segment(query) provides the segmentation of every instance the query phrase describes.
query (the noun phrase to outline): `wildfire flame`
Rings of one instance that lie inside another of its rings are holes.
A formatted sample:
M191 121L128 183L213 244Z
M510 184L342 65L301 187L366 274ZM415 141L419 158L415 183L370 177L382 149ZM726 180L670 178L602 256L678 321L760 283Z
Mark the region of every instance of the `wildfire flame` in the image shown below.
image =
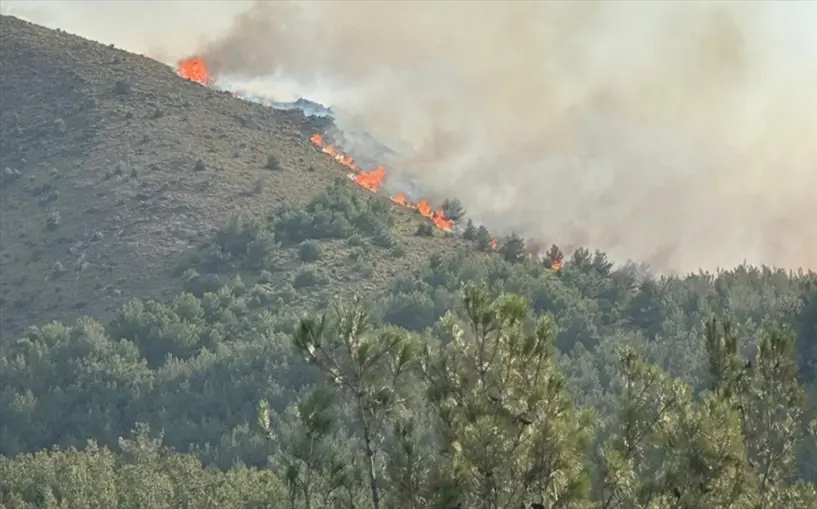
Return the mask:
M376 193L383 185L386 175L386 169L380 166L370 171L364 171L358 167L351 156L341 153L332 146L325 143L323 137L319 134L313 134L310 139L316 145L326 154L352 171L348 176L353 181L371 192ZM422 200L415 204L409 202L403 193L399 193L390 199L398 205L418 211L422 215L430 219L437 227L446 231L452 231L455 222L446 218L442 209L434 211L426 200ZM182 77L209 87L212 83L212 76L202 56L192 56L179 62L176 70L178 75Z
M348 176L354 182L371 192L376 193L382 188L386 177L386 169L381 165L370 171L364 171L356 164L352 157L339 151L331 145L326 143L320 134L313 134L310 139L321 151L352 171ZM415 204L410 202L404 193L400 192L389 198L397 205L417 211L423 216L431 220L435 226L446 231L452 231L455 221L447 219L442 209L435 211L426 200L421 200ZM203 57L199 56L192 56L179 62L176 70L178 75L182 77L208 87L213 83L212 76ZM551 263L551 268L557 272L562 266L562 256ZM491 239L490 246L492 250L496 250L498 246L497 239ZM528 257L532 258L534 254L530 253ZM236 93L232 93L236 97L240 96Z
M381 165L370 171L364 171L356 165L352 157L342 153L331 145L326 143L321 135L315 134L310 138L313 143L320 148L322 152L332 157L339 163L353 171L347 176L357 184L374 193L382 187L386 176L386 169ZM452 231L455 221L447 219L442 209L434 211L430 204L425 200L421 200L415 204L408 201L404 193L400 192L389 198L397 205L417 211L425 217L430 219L436 227L446 231Z
M212 77L206 64L203 58L199 56L192 56L179 62L177 66L177 74L185 78L205 86L209 86L212 82Z

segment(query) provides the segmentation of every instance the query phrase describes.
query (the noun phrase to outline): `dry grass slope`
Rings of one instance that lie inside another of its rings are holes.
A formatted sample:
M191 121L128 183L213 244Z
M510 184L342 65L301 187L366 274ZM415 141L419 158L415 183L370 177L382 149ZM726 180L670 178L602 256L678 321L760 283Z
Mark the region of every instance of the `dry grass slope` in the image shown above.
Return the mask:
M7 16L0 16L0 166L2 177L0 207L0 340L15 338L26 326L54 320L71 321L84 314L107 320L128 298L165 298L180 291L180 278L173 275L184 254L210 237L214 229L238 212L261 213L280 203L305 201L344 173L344 169L313 148L307 137L317 126L298 112L283 112L244 102L177 77L172 69L156 61ZM299 297L305 304L344 291L374 292L433 251L455 247L461 239L413 237L420 217L398 208L396 233L405 237L406 256L398 258L375 253L365 277L353 277L347 272L349 247L343 242L326 243L323 268L329 277L326 283ZM282 253L282 269L275 277L279 283L287 282L300 263L294 253ZM270 154L280 160L280 172L264 168Z

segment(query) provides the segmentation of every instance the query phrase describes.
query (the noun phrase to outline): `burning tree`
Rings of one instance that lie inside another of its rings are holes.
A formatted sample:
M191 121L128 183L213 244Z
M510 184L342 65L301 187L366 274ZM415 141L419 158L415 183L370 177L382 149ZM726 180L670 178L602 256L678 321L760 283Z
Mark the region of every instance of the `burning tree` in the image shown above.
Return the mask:
M564 255L560 248L555 244L553 244L547 253L542 261L543 264L557 270L561 267Z

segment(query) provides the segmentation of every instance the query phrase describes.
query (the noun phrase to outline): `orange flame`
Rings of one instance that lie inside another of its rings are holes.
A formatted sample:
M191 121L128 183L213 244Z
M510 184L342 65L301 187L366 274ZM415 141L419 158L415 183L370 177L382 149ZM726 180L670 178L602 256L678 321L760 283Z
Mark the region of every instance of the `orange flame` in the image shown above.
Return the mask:
M359 168L351 156L344 154L325 142L321 134L314 134L309 139L320 148L322 152L330 156L339 163L353 171L348 177L359 185L372 192L377 192L383 185L386 175L386 168L379 166L371 171L364 171ZM182 77L206 86L212 85L212 76L202 56L192 56L179 62L177 66L177 74ZM447 219L442 210L433 211L427 200L422 200L416 205L409 202L403 193L399 194L391 198L395 203L404 207L416 210L422 215L430 219L437 227L450 232L454 225L454 221Z
M177 66L177 74L185 78L205 86L209 86L212 82L212 76L203 58L199 56L193 56L179 62Z
M310 139L324 153L330 156L336 161L354 172L348 175L350 179L371 192L377 192L382 186L385 180L386 168L379 166L371 171L362 171L351 157L338 151L331 145L326 144L321 134L313 134ZM416 205L409 202L404 193L400 192L390 198L394 203L400 206L418 211L423 216L430 219L437 227L446 231L452 231L455 222L446 218L442 208L434 212L427 200L420 200ZM191 56L179 62L176 71L179 76L209 87L213 81L210 71L203 57L199 56ZM552 270L559 270L562 265L562 258L552 262L551 266ZM491 249L495 250L498 246L496 239L492 239L490 243ZM232 92L233 97L240 97L238 93Z
M351 157L340 152L331 145L326 144L322 136L318 134L313 134L310 139L324 153L331 156L334 160L354 171L348 175L350 179L371 192L377 192L383 185L386 175L386 170L382 165L370 171L364 171L358 167ZM426 200L421 200L416 205L409 202L404 193L401 192L390 198L394 203L403 207L416 210L422 215L430 219L437 227L446 231L452 231L455 221L447 219L442 209L434 211Z

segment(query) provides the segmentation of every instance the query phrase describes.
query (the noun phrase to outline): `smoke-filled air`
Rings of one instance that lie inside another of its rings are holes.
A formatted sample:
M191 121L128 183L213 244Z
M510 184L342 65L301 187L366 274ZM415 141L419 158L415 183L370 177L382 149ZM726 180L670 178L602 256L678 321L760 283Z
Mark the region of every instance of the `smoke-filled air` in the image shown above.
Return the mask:
M817 34L817 3L805 2L428 2L280 2L145 2L137 9L127 3L69 2L24 13L26 2L7 2L5 11L124 47L174 64L181 57L199 53L215 77L265 88L269 96L298 95L339 108L338 124L361 122L380 139L405 141L410 148L387 162L390 174L415 179L430 198L458 197L472 219L498 233L514 232L541 244L605 249L613 259L645 261L658 270L683 271L728 267L745 261L794 268L817 268Z

